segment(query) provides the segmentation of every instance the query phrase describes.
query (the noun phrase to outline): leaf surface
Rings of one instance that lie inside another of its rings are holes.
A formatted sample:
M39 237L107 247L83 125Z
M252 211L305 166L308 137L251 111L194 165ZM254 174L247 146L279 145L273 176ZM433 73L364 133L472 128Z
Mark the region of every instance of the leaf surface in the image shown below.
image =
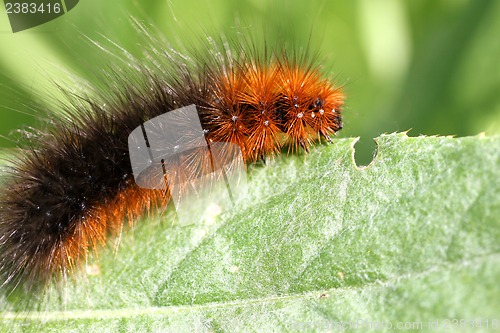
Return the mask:
M377 331L412 323L425 330L443 331L448 326L457 330L479 332L500 326L500 137L408 137L405 133L377 137L378 151L373 163L366 167L356 167L353 159L355 139L341 139L330 145L316 147L308 156L285 156L250 171L249 192L234 208L212 219L186 226L172 225L173 210L150 218L123 232L118 250L111 244L88 260L86 273L75 276L62 291L53 290L48 293L38 309L24 311L3 299L0 304L5 310L0 313L0 329L12 332L31 331L64 332L240 332Z

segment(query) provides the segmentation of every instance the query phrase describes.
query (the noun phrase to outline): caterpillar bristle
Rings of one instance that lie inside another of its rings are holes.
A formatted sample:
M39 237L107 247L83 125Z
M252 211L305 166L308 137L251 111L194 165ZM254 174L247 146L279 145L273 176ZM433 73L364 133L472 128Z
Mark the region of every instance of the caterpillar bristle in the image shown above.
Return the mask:
M263 161L278 154L286 147L290 153L306 151L322 138L331 141L330 136L342 128L341 111L344 99L342 90L322 75L320 66L307 50L289 53L282 47L271 48L266 44L263 52L251 41L220 43L210 40L205 46L209 51L186 56L172 50L159 51L158 46L151 47L151 63L143 64L138 60L125 70L112 70L108 74L107 92L67 94L69 100L59 115L47 111L50 121L44 130L31 134L14 157L0 195L0 284L6 288L43 289L51 280L60 281L83 262L89 251L97 251L110 235L118 234L127 220L130 225L145 212L151 212L168 204L171 194L167 191L142 189L135 183L130 162L127 139L130 133L144 122L180 107L195 104L207 142L229 142L239 145L245 162ZM186 178L195 173L203 173L208 162L193 152L188 158L193 169L182 170Z

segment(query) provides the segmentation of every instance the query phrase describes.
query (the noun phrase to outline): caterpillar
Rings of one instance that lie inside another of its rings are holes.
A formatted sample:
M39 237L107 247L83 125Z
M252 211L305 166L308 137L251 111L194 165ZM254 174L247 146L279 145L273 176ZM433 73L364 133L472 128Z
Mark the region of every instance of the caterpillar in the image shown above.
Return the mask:
M294 153L307 150L317 142L327 140L342 128L341 112L344 101L344 91L324 74L318 60L307 47L290 50L282 45L257 47L255 42L248 43L232 40L207 38L203 51L193 51L188 55L165 46L162 50L157 46L149 48L148 60L127 58L128 70L121 68L111 69L106 73L108 92L67 93L68 99L58 112L41 110L49 120L41 130L26 131L19 150L11 158L9 169L5 172L0 195L0 283L3 288L41 289L52 280L58 281L79 266L89 251L96 251L109 236L118 233L126 221L131 224L143 214L167 205L172 197L168 191L141 188L134 180L127 141L131 132L147 121L173 110L195 104L206 142L225 142L235 144L240 148L244 162L250 163L277 155L281 152Z

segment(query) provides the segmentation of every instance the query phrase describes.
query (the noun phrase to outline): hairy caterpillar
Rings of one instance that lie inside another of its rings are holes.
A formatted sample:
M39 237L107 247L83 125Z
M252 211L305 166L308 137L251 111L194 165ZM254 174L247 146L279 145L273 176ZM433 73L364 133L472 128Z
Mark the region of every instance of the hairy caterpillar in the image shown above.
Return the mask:
M167 205L170 199L169 192L141 188L135 183L131 167L127 140L131 132L146 121L183 106L195 104L207 142L229 142L239 146L245 162L253 162L279 153L284 147L289 152L306 151L314 143L326 139L342 128L341 113L344 97L341 88L323 76L320 66L309 50L288 50L284 47L264 45L260 50L254 43L209 39L205 52L194 51L189 56L170 49L151 48L147 65L136 59L129 59L131 71L112 70L108 73L110 93L72 96L60 114L47 112L51 119L43 130L28 133L20 151L14 156L0 195L0 285L9 288L23 287L30 290L42 287L52 280L59 280L78 265L88 252L105 242L108 235L118 233L126 219L131 223L146 211Z

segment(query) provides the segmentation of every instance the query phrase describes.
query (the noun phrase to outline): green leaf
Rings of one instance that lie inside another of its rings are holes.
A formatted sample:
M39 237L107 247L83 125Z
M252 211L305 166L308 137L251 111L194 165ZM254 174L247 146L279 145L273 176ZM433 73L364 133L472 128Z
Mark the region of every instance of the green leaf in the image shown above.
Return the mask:
M368 167L356 167L353 159L355 139L341 139L330 145L316 147L309 155L284 157L250 170L249 193L236 208L217 217L216 221L183 226L173 224L173 210L124 232L118 250L111 244L89 260L86 274L80 274L70 281L62 291L49 291L38 309L25 311L3 300L0 327L3 331L86 332L230 332L386 331L389 326L404 325L425 331L491 331L492 327L500 328L500 155L500 137L409 137L404 133L377 137L378 154Z

